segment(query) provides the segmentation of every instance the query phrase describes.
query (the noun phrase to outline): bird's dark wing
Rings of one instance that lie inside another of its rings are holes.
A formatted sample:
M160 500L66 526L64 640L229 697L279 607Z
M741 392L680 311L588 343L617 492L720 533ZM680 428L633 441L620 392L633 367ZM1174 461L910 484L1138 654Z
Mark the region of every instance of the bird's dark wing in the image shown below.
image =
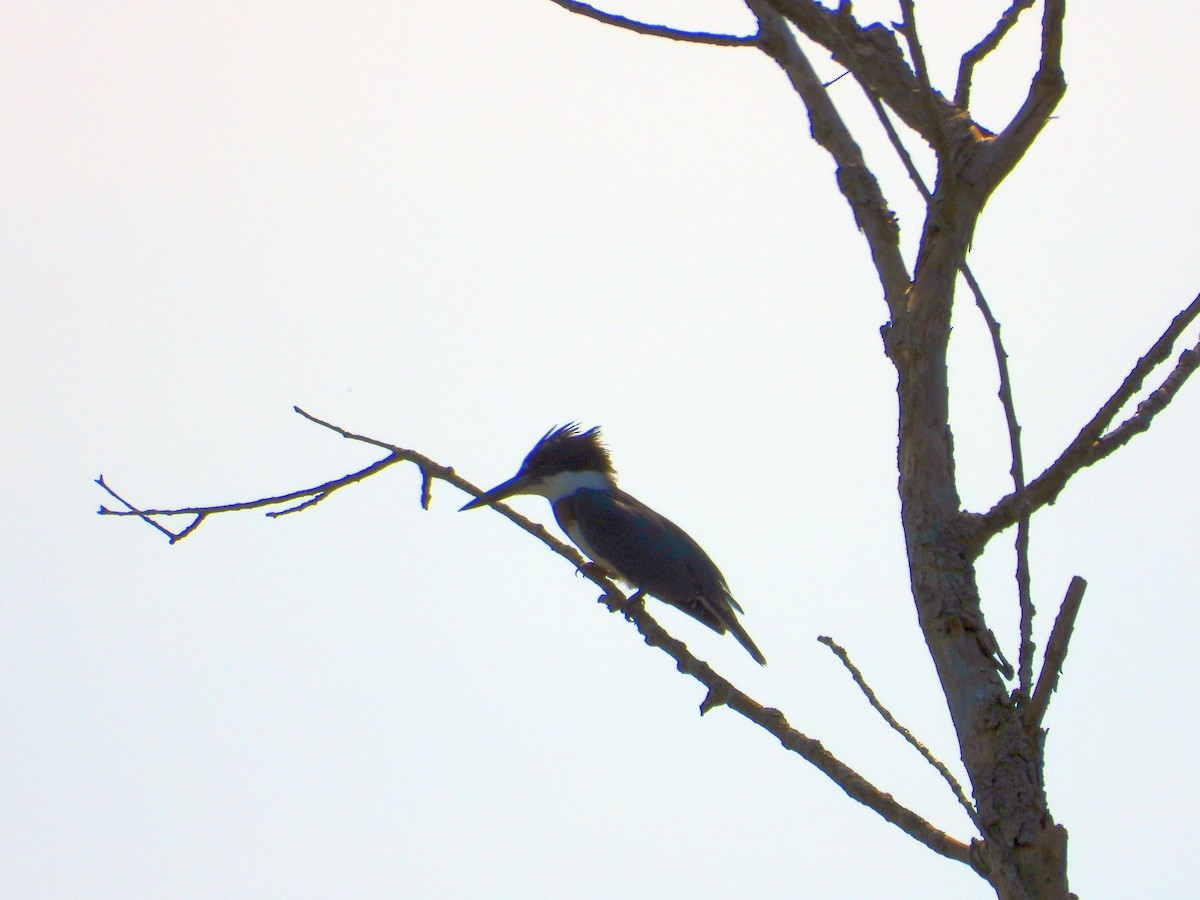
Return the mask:
M592 550L611 565L623 579L649 594L681 610L723 635L728 628L760 663L766 662L737 619L734 611L741 612L718 568L699 545L678 526L621 491L614 492L584 489L572 494L576 526Z

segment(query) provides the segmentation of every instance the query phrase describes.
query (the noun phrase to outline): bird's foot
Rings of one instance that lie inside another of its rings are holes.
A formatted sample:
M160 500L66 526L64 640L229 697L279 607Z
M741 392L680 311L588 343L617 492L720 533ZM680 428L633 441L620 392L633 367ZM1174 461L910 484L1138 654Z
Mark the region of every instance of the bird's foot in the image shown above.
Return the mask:
M633 613L635 609L640 609L644 608L644 603L645 591L639 590L627 598L617 609L625 617L627 621L633 621Z

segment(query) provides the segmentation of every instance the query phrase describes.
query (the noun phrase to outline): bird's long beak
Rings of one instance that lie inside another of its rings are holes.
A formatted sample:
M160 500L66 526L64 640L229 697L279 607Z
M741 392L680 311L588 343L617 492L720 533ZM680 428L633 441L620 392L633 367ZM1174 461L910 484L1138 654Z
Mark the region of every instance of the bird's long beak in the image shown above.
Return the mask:
M518 494L525 493L527 488L533 483L534 479L527 475L517 475L495 487L461 507L460 512L488 505Z

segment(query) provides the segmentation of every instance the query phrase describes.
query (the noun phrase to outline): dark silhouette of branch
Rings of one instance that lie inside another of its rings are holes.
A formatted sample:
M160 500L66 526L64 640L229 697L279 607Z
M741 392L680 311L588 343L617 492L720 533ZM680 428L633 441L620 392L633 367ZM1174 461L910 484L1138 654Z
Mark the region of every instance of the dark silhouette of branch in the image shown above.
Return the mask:
M895 313L901 306L911 279L900 251L898 224L884 197L877 181L867 166L860 149L836 109L825 88L782 17L767 0L745 0L758 19L761 47L785 72L807 108L814 140L829 152L838 166L836 175L839 188L849 204L859 230L865 235L889 308Z
M269 517L277 517L309 508L327 497L334 491L371 476L395 463L405 461L404 452L391 454L361 470L321 484L280 495L204 507L185 507L170 509L139 509L109 487L101 476L97 481L107 492L126 506L127 510L114 510L101 505L99 515L135 516L149 523L164 533L173 544L193 533L207 517L221 513L242 511L282 505L302 501L297 505L281 510L273 510L266 513ZM175 516L193 516L193 521L179 532L172 532L154 519Z
M678 670L705 685L709 692L701 706L702 714L720 705L728 707L776 737L784 747L802 757L832 780L851 798L868 807L913 838L946 858L974 866L970 847L945 833L880 790L824 748L821 743L790 726L782 712L762 706L718 674L705 662L693 656L682 642L673 638L652 619L640 604L625 606L624 597L608 594L600 599L613 610L624 612L637 628L648 645L658 647L675 659Z
M962 270L990 334L999 373L998 395L1004 411L1012 461L1010 472L1017 493L1026 487L1020 438L1021 429L1017 419L1008 364L1008 355L1002 343L1000 325L992 313L980 287L964 260ZM1035 647L1032 638L1032 622L1036 611L1032 601L1029 553L1029 541L1030 517L1024 514L1018 521L1018 528L1015 544L1016 565L1015 574L1018 591L1019 612L1018 689L1025 698L1029 697L1032 686L1032 670Z
M932 195L915 165L910 154L893 124L883 104L867 83L855 74L855 78L878 118L892 146L905 168L907 174L925 202L928 210L931 214L940 216Z
M970 100L970 94L975 66L996 48L1017 22L1021 13L1033 6L1035 0L1014 0L1011 6L1001 15L993 29L976 45L961 57L954 100L955 104L963 109L968 109Z
M452 470L439 465L421 454L350 432L310 415L296 406L296 412L310 421L332 430L346 438L373 445L389 451L388 455L356 472L309 487L278 495L203 507L198 506L167 509L140 509L118 494L101 477L96 480L108 493L127 507L123 510L100 507L99 515L134 516L150 524L167 536L170 543L174 544L191 534L211 515L295 504L283 509L270 510L265 515L275 518L312 507L343 487L359 482L399 462L411 462L418 466L422 474L421 506L428 509L431 478L438 478L468 492L482 493L479 489L454 474ZM179 532L173 532L155 519L190 515L194 520Z
M203 519L204 513L197 514L194 521L179 533L172 532L160 523L155 520L152 516L160 513L156 511L147 512L139 510L113 490L105 481L104 476L101 475L94 481L111 496L125 506L127 510L121 511L110 510L102 505L98 511L100 515L135 515L168 537L170 543L174 543L196 529ZM185 514L181 512L168 514Z
M1011 472L1015 491L1021 491L1025 486L1019 424L1017 419L1007 361L1008 355L1003 345L1000 326L963 254L958 257L958 267L969 287L989 331L998 368L999 384L998 394L1005 417L1012 461ZM1016 573L1020 614L1020 634L1019 667L1022 675L1019 684L1024 696L1028 697L1032 678L1032 619L1035 611L1032 603L1029 562L1028 516L1020 519L1016 545ZM949 235L950 228L882 104L866 84L859 80L860 85L911 180L925 201L928 213ZM997 645L995 649L1000 665L1000 671L1009 679L1014 672Z
M1037 684L1024 714L1026 727L1032 731L1041 727L1052 694L1057 688L1069 643L1087 584L1083 578L1076 576L1071 580L1048 641L1042 668Z
M1076 473L1108 456L1134 436L1148 429L1156 415L1166 407L1200 363L1200 343L1181 354L1175 367L1158 388L1143 400L1127 420L1107 434L1106 430L1118 413L1138 392L1149 374L1168 358L1173 345L1180 335L1200 314L1200 294L1177 316L1163 334L1133 368L1117 390L1085 426L1056 460L1024 489L1005 496L988 512L977 517L972 541L974 553L980 552L992 536L1045 505L1053 503L1069 481Z
M927 113L928 123L926 131L922 132L931 143L939 163L939 174L945 178L947 185L953 185L956 180L954 168L951 162L949 141L936 105L937 94L932 86L923 49L917 30L914 0L899 0L904 19L896 28L905 38L921 90L921 94Z
M971 177L977 179L985 196L1001 182L1020 160L1049 120L1066 90L1066 84L1061 65L1065 0L1045 0L1042 27L1041 54L1039 67L1033 78L1026 99L1014 117L1000 134L982 143L972 163Z
M938 121L957 126L963 134L970 134L972 124L962 111L935 90L928 98L923 97L918 77L906 60L893 32L881 24L862 26L855 20L849 3L843 3L836 9L830 9L813 0L766 0L770 5L807 37L827 49L835 61L864 80L907 126L935 146L935 135L930 132L929 102L934 107ZM757 9L747 0L753 11Z
M945 780L970 819L979 827L977 812L957 780L945 765L933 755L923 743L916 739L909 729L900 724L894 716L878 699L874 691L866 682L861 672L851 661L846 650L828 636L819 636L818 641L826 646L839 658L869 702L891 728L901 735Z
M940 855L972 866L970 847L943 832L886 794L826 750L819 742L792 728L779 710L763 707L689 652L685 644L669 635L646 611L638 593L629 598L620 592L599 567L590 564L574 549L551 535L542 525L530 521L501 502L490 506L552 549L603 591L600 601L632 622L649 646L658 647L673 658L679 671L696 679L709 690L700 708L703 714L723 704L775 736L786 748L805 759L837 784L844 792ZM281 495L216 506L173 509L138 510L115 493L99 478L101 486L127 506L127 510L100 509L102 515L135 515L169 536L173 544L196 528L203 519L212 514L276 506L301 500L300 504L275 515L307 508L341 487L360 481L397 462L413 462L422 472L422 507L428 508L428 483L433 479L444 480L476 498L485 492L455 474L452 468L440 465L422 454L354 433L295 408L297 414L346 438L389 450L388 455L365 469L317 486ZM154 521L154 516L193 515L196 520L178 535Z
M719 46L729 46L740 47L757 45L757 35L743 36L675 29L671 27L643 22L605 11L577 0L550 0L555 4L570 12L594 19L605 24L646 35L661 37L679 41Z

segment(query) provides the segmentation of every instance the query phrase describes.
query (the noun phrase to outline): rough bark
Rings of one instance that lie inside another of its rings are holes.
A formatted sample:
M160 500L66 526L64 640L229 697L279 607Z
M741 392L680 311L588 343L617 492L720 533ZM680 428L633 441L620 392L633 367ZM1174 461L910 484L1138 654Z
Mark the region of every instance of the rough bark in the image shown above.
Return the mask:
M942 685L971 784L982 840L975 843L972 862L1002 898L1068 898L1066 832L1051 817L1043 783L1043 735L1038 727L1028 727L1023 712L1029 698L1008 688L1000 677L995 642L982 614L974 564L978 552L974 519L963 510L956 484L954 446L948 418L949 390L947 354L955 289L975 227L986 200L1022 157L1048 119L1066 87L1060 67L1063 3L1049 0L1044 10L1042 59L1020 111L998 136L975 123L969 113L930 87L911 2L901 2L905 19L891 30L879 25L860 27L846 5L835 11L805 0L770 0L765 4L810 39L823 46L856 77L865 90L926 141L938 159L938 183L931 195L915 267L900 303L894 286L898 266L879 270L891 316L884 330L885 349L897 372L899 489L912 593L920 626ZM812 118L814 135L824 145L830 114L802 91L792 66L764 40L764 50L788 71ZM885 248L864 222L839 170L839 184L851 205L877 265ZM748 0L765 38L777 27L759 0ZM967 86L978 54L964 65ZM909 58L900 50L900 37L908 43Z

